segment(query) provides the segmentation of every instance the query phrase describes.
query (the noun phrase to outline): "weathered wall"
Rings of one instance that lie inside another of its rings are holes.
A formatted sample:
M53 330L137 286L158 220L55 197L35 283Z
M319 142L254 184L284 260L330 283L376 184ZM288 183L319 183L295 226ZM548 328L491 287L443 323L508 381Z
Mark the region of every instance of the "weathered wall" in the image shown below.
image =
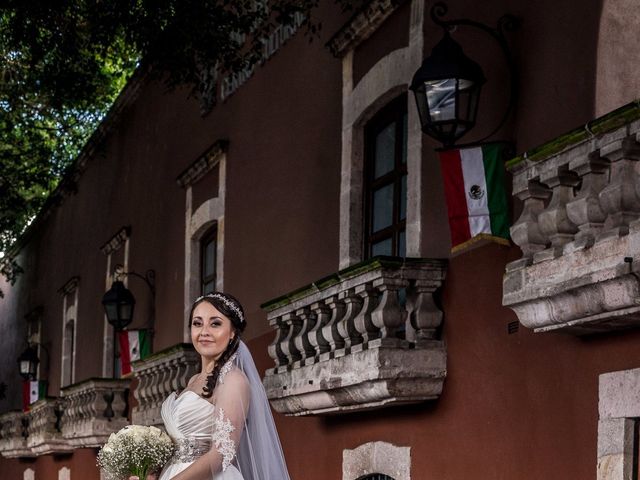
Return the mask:
M57 394L59 386L62 298L57 290L73 276L80 276L77 367L76 380L101 375L102 315L100 301L105 289L106 259L98 248L124 225L132 225L128 268L141 273L152 267L156 272L156 351L182 340L185 194L174 179L218 139L228 139L225 227L225 289L242 299L250 325L246 335L261 370L272 365L265 351L273 336L258 305L338 270L342 65L322 45L345 20L326 7L322 40L310 44L301 34L291 40L232 96L202 119L197 102L180 90L168 94L158 82L147 82L81 177L77 192L52 212L24 252L38 251L16 287L2 286L7 296L0 304L3 335L0 380L15 383L16 339L22 336L20 320L33 306L45 306L45 339L51 354L50 394ZM448 347L448 376L441 399L428 404L331 417L276 418L293 479L341 478L342 449L380 440L411 448L413 478L552 479L595 478L598 373L636 367L638 331L587 339L551 334L535 335L523 328L509 336L506 325L517 318L501 304L501 281L505 263L518 257L517 249L491 245L452 258L442 294L445 323L443 335ZM616 43L612 40L619 4L605 1L605 15L601 19L599 3L502 1L476 3L450 1L450 18L468 17L490 24L507 11L523 18L522 30L508 35L517 66L520 93L516 113L498 135L514 141L520 153L627 101L634 90L632 61L616 62ZM490 40L461 29L455 34L469 56L483 65L488 79L480 106L478 130L469 142L489 132L501 115L507 86L500 52ZM426 243L433 257L447 255L449 242L435 142L423 138L425 168L422 201L427 210ZM34 462L0 460L0 472L8 478L20 478L27 465L36 469L36 479L56 479L59 465L73 464L72 478L97 478L91 450L82 450L69 457L44 457ZM399 33L408 20L408 3L389 19L389 23L355 51L354 67L356 82L385 54L407 42ZM148 290L139 280L131 279L128 285L138 300L135 326L143 326ZM425 56L442 34L425 18ZM19 407L20 398L13 389L0 409ZM632 45L635 33L625 33L625 45ZM623 20L637 26L635 15ZM387 44L384 33L395 37Z

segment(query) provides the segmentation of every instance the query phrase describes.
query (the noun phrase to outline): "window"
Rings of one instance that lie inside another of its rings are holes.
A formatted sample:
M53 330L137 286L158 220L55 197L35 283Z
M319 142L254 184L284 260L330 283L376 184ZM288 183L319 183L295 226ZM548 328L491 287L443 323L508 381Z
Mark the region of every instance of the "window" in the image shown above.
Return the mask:
M78 277L72 277L60 290L63 295L63 319L61 369L61 387L65 387L74 383L75 379L76 347L77 341L76 337L77 329L78 293L78 285L79 281Z
M403 94L384 107L365 127L365 218L364 253L367 258L379 255L405 256L406 243L407 175L407 97Z
M203 237L200 243L201 253L201 294L204 295L216 290L216 270L217 228L214 227Z

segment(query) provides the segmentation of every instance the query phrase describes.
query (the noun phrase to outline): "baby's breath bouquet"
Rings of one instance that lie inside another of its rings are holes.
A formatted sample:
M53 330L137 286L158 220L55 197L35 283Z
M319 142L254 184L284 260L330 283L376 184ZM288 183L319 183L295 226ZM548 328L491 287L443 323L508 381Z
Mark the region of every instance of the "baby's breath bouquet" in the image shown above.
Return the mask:
M142 480L150 473L159 471L167 462L173 454L174 446L169 436L158 428L151 426L130 425L125 427L116 433L111 434L107 442L101 449L98 455L97 464L103 471L107 480L123 480L132 475L138 476Z

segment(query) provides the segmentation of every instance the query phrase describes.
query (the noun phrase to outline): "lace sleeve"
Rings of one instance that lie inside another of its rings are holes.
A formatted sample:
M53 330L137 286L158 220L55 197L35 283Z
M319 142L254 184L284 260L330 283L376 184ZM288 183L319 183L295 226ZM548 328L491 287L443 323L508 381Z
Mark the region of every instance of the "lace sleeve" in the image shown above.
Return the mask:
M225 417L224 409L218 407L218 413L214 422L213 444L222 457L222 470L225 471L232 461L236 452L236 446L234 441L232 440L231 435L236 429L229 419Z
M237 447L244 429L246 416L248 408L249 390L248 383L243 373L236 369L225 372L224 381L219 383L215 393L215 407L212 437L212 445L217 454L213 457L211 468L214 474L220 471L225 471L233 461L236 454Z

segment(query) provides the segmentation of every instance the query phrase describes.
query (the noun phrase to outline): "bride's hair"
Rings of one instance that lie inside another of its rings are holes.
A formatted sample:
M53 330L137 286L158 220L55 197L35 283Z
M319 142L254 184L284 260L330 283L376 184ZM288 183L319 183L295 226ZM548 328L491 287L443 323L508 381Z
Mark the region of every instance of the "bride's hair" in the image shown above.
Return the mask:
M210 398L217 383L221 369L236 352L240 341L240 336L246 326L246 322L244 316L244 311L240 303L236 298L229 294L220 292L213 292L197 298L192 305L189 317L189 327L191 325L194 309L201 303L205 301L211 304L231 321L235 334L233 338L216 363L214 369L207 377L206 384L203 388L202 396L206 398Z

